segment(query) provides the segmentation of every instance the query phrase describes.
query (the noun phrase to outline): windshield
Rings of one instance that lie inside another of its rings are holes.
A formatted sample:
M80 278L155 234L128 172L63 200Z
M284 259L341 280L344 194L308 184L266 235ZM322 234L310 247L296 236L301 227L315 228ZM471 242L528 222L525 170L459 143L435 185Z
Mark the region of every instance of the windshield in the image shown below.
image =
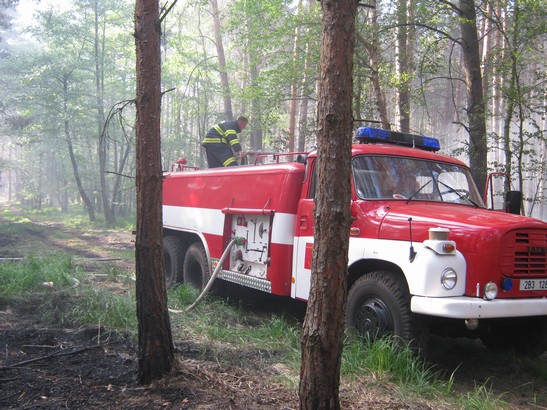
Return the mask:
M419 200L457 203L484 207L483 202L472 179L468 169L452 164L410 158L379 156L356 156L352 161L354 184L357 196L362 199L380 199Z

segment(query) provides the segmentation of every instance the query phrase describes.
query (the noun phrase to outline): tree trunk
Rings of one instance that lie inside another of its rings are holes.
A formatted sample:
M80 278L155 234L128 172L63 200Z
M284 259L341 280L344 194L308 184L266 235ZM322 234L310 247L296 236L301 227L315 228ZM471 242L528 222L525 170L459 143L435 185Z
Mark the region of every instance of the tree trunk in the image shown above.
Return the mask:
M304 61L303 72L301 80L302 97L302 101L300 105L299 121L298 142L297 150L303 153L306 149L306 139L309 133L308 128L308 110L311 92L310 89L311 88L309 72L309 67L312 60L312 54L310 40L308 36L306 35L307 40L306 41ZM312 6L313 0L308 0L306 7L307 14L309 14ZM307 28L305 33L308 34L309 28Z
M142 384L147 384L171 371L174 361L174 349L168 311L166 290L163 277L162 236L162 176L160 152L160 113L161 101L160 28L158 0L136 0L135 16L136 68L137 79L136 102L136 155L137 228L136 237L136 290L138 325L138 381Z
M322 0L323 20L322 45L320 67L317 141L318 145L317 172L317 192L314 215L315 219L314 245L312 265L311 291L304 323L302 339L302 355L299 392L301 409L340 409L339 397L340 367L344 333L344 308L346 297L346 280L349 241L351 188L350 181L351 147L353 131L352 106L352 75L357 2L353 0Z
M224 50L221 33L221 28L218 4L217 0L210 0L211 13L213 18L213 26L215 41L218 57L222 89L224 104L224 114L226 120L233 120L233 114L230 89L228 75L226 68L226 63Z
M91 200L87 194L83 186L75 153L70 132L69 121L70 116L68 112L68 76L64 75L60 80L63 85L63 102L64 132L74 177L79 193L85 205L90 221L92 222L96 221L95 209Z
M290 93L289 116L288 145L288 151L293 153L295 149L296 129L296 125L297 121L296 117L298 106L297 92L298 92L298 81L296 70L298 63L298 55L300 47L300 37L301 29L298 24L295 29L293 43L292 67ZM302 0L299 0L297 6L297 13L299 17L302 13Z
M365 49L369 57L370 63L370 77L376 99L376 104L382 128L388 130L392 128L389 120L387 108L387 101L380 77L380 71L381 57L380 48L377 31L377 13L376 0L372 0L369 2L371 7L370 12L369 23L374 27L373 32L373 38L368 42L361 36L357 34L357 39L359 42Z
M482 80L479 44L476 21L476 13L474 0L460 0L460 24L462 39L462 43L464 66L466 77L467 110L468 120L468 130L470 139L469 144L469 159L473 177L481 193L485 187L487 172L487 142L485 108Z
M399 0L399 5L397 14L398 18L397 39L397 46L398 50L397 59L398 89L398 103L399 127L401 132L410 132L410 114L412 71L413 45L413 35L411 34L413 19L413 2L409 0Z
M263 138L261 106L261 102L260 98L254 95L251 102L251 119L252 129L250 139L250 146L252 150L259 151L263 149ZM251 86L253 87L259 87L257 83L259 75L256 58L253 52L249 50L248 55Z
M106 226L112 226L116 222L109 202L109 195L106 177L107 147L107 143L106 139L102 133L105 122L104 101L104 64L103 60L104 52L104 43L101 45L99 30L100 26L99 17L99 3L94 3L94 42L95 78L97 113L96 117L97 127L97 133L99 141L98 147L99 169L99 176L102 205ZM102 31L102 37L104 40L104 21Z

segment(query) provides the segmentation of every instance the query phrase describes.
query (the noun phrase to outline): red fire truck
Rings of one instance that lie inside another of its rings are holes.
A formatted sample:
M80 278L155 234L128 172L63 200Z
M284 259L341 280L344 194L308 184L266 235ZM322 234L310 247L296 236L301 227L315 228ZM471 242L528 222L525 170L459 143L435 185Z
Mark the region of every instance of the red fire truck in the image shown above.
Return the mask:
M547 328L547 223L501 210L487 209L471 177L470 170L462 161L437 153L440 143L434 138L361 127L356 134L357 143L352 146L352 222L350 234L346 325L372 337L393 334L406 340L421 339L429 331L457 336L480 337L488 347L510 345L518 349L545 351ZM204 289L214 269L220 279L274 294L304 300L309 296L314 226L313 211L316 180L316 152L304 154L257 155L251 165L203 170L178 164L164 175L163 193L164 266L167 286L183 282Z

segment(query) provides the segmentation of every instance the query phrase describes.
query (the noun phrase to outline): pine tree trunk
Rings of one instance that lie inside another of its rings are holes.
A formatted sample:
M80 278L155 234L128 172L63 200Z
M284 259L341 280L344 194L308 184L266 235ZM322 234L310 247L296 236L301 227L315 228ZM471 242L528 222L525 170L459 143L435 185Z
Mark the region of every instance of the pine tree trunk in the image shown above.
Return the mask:
M135 30L137 73L136 118L137 155L136 162L137 222L136 245L136 289L138 325L138 381L142 384L147 384L171 371L174 360L174 350L167 306L167 298L163 274L162 239L162 175L160 155L160 117L161 97L160 80L161 76L160 55L160 28L158 0L137 0L135 12Z
M476 21L476 13L474 0L460 0L460 25L462 38L462 42L464 66L466 77L466 84L467 106L469 140L469 159L473 177L480 192L483 192L485 186L487 173L487 140L486 127L485 104L483 94L483 90L479 44Z
M323 22L322 45L320 68L317 141L318 145L317 172L317 191L314 215L315 225L311 288L302 336L302 355L299 392L301 409L340 409L339 395L340 369L344 330L344 308L346 297L346 278L351 217L350 212L350 170L353 121L352 116L352 75L357 2L353 0L342 0L336 1L322 0Z

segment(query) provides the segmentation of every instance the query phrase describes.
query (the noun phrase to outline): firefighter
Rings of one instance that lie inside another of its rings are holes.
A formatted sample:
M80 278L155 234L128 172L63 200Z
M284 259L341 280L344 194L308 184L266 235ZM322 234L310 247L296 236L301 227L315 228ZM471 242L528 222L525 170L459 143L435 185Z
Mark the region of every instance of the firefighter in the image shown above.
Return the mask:
M209 168L224 167L237 165L237 161L236 157L243 158L243 152L237 134L244 130L248 123L248 119L243 116L239 116L236 121L225 121L217 124L209 130L201 144L205 149Z

